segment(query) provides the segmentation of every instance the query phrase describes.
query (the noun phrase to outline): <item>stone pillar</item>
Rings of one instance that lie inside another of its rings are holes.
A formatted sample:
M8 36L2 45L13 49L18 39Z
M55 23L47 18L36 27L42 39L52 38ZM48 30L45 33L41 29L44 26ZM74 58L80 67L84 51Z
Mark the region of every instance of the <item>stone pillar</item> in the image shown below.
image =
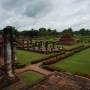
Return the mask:
M13 42L14 41L13 37L12 28L11 26L7 26L6 28L4 28L3 32L4 31L3 35L4 41L4 56L5 70L5 74L10 78L14 78L15 77L14 70L13 66L15 65L13 65L15 60L14 61L15 57L14 53L15 55L14 51L15 53L14 49L15 50Z
M48 50L48 41L46 41L45 44L45 49Z

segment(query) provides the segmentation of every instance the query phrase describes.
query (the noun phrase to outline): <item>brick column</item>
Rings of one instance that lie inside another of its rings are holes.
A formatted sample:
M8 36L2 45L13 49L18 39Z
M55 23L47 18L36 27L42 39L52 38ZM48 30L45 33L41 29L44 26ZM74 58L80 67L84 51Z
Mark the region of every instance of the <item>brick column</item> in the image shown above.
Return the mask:
M14 70L13 65L14 67L13 63L14 64L15 59L15 55L14 51L15 53L14 49L15 51L13 40L14 42L12 30L13 28L10 26L6 26L8 27L4 28L3 33L4 31L3 35L4 41L4 59L5 67L5 71L6 75L10 78L14 78L15 77Z

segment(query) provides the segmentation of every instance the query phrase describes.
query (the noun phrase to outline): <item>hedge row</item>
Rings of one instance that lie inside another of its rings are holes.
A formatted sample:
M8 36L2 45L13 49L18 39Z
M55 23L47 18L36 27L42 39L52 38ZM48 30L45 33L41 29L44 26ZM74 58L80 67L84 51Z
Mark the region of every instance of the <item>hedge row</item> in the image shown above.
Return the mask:
M68 73L66 70L55 67L54 67L50 65L42 65L42 69L43 68L50 71L56 71L61 72ZM76 75L88 78L90 79L90 74L85 74L77 72L76 72L71 75Z
M66 51L72 51L76 49L80 48L85 45L80 45L78 46L70 49L66 49Z
M19 63L15 63L14 66L14 67L20 69L18 68L23 68L27 66L24 64Z
M79 47L74 49L69 52L67 52L63 54L57 56L49 59L43 62L44 65L47 65L55 63L59 61L63 60L63 59L73 55L74 54L83 50L87 48L89 48L89 46L85 47L86 46L81 46Z
M90 79L90 74L85 74L77 72L75 72L74 75L77 75L85 77Z
M51 58L56 57L65 53L63 50L62 52L55 54L50 55L41 59L36 60L31 62L31 64L39 63L39 62L50 59Z
M42 65L41 67L47 70L51 71L55 71L66 72L65 70L58 68L60 69L56 68L52 68L54 67L50 65Z

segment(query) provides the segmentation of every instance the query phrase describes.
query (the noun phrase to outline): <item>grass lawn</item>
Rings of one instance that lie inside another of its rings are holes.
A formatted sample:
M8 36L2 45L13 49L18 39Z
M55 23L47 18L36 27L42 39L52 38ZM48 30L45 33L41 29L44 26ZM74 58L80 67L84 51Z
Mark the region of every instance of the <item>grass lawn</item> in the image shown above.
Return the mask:
M41 79L42 78L44 77L40 74L32 71L27 71L29 72L25 72L19 75L19 77L23 80L28 84L32 84L31 83Z
M69 72L74 73L76 72L86 74L90 74L90 48L88 49L87 49L74 55L63 60L52 65L53 67L54 68L63 69Z
M36 53L34 52L25 51L21 50L17 50L16 55L18 63L19 62L22 64L26 64L27 65L31 63L31 61L37 60L48 56L48 55Z
M69 50L67 49L71 49L77 47L81 45L88 46L86 45L90 45L90 43L76 43L78 44L70 45L60 45L62 46L66 49Z
M68 50L79 46L84 45L85 46L90 45L90 43L76 43L78 44L68 45L55 45L56 49L58 46L59 48L63 47L63 48ZM49 47L52 47L52 44L49 44Z
M30 85L34 82L35 82L43 78L44 77L40 74L32 71L29 71L22 73L17 76L19 77L21 82L18 82L10 86L10 90L21 90L21 88L25 85ZM9 90L9 89L8 88L8 90Z
M62 45L64 48L68 50L69 49L71 49L77 47L81 45L81 43L77 44L71 45Z
M61 48L62 47L68 50L69 49L71 49L79 46L83 44L81 43L77 43L79 44L69 45L62 45L58 44L60 45L55 45L55 48L58 48L56 47ZM52 47L52 44L49 44L49 47Z

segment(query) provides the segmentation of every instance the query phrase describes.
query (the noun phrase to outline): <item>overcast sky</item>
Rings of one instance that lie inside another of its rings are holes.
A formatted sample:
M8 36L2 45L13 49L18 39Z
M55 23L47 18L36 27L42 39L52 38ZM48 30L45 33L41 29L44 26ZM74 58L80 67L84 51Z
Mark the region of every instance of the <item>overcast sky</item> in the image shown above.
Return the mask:
M90 28L90 0L0 0L0 28L2 28L8 25L10 25L14 26L18 29L21 30L25 30L33 28L37 29L41 27L43 27L55 29L55 27L58 31L62 31L65 28L71 27L75 30L77 30L84 27L86 28Z

